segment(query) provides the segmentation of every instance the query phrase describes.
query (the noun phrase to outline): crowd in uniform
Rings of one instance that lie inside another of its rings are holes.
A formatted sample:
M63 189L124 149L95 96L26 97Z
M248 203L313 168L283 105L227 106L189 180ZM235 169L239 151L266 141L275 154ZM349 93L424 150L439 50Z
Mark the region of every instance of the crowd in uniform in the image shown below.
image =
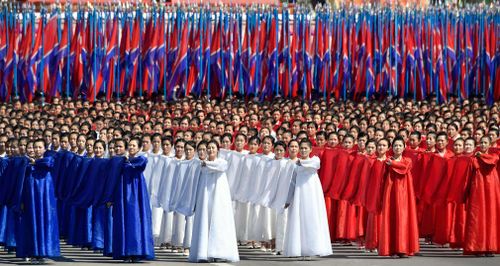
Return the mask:
M313 101L278 99L271 102L232 99L223 101L188 98L170 103L131 99L122 103L118 102L69 100L56 98L49 104L23 104L18 101L0 106L0 244L19 257L38 262L47 257L60 257L59 240L128 262L154 258L154 247L185 253L192 262L220 260L239 261L238 245L246 245L290 257L328 256L332 253L331 242L337 242L359 246L382 256L405 257L419 253L419 239L462 250L465 255L490 256L500 252L500 186L498 176L498 126L500 115L497 102L491 106L474 101L444 103L397 100L357 102Z

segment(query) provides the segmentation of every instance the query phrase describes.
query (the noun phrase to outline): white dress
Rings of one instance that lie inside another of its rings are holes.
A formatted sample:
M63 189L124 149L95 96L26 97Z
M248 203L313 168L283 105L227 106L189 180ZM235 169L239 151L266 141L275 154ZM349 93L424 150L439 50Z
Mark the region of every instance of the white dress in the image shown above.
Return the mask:
M173 211L170 210L170 196L172 188L173 176L175 171L181 160L174 157L172 158L168 158L163 167L160 178L158 181L158 188L157 192L153 194L153 204L163 209L163 213L161 223L160 233L156 241L157 244L170 243L172 242L173 226Z
M306 160L300 160L301 166L297 166L295 172L295 184L292 183L290 197L290 205L288 211L288 218L284 246L284 255L289 257L308 256L326 256L332 254L332 250L323 192L317 171L320 167L320 159L315 156Z
M146 153L144 157L147 157L148 161L144 174L150 197L150 201L152 210L152 221L153 235L156 243L160 234L163 214L163 210L160 206L156 204L159 201L156 199L159 187L159 183L161 178L162 171L165 164L169 162L172 159L167 157L160 154Z
M198 262L202 260L219 259L223 259L232 262L240 261L237 247L235 227L230 191L227 179L225 172L228 166L226 161L222 159L217 159L214 161L206 161L206 167L202 167L196 191L196 201L194 211L193 231L189 259L190 262Z

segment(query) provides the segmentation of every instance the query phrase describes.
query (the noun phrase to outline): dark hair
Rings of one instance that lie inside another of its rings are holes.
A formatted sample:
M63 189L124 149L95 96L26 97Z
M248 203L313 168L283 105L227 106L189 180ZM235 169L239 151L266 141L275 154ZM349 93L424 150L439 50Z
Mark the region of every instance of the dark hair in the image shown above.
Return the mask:
M39 138L34 141L33 142L34 145L35 143L39 142L43 143L44 148L46 145L45 139L44 141L42 138Z
M116 139L114 139L114 143L115 145L119 142L125 143L124 144L125 149L128 149L128 143L124 140L126 139L118 138Z
M411 136L412 135L416 135L419 140L421 139L421 133L418 131L414 131L409 135Z
M177 139L175 142L174 146L178 145L176 144L183 142L181 143L185 143L187 142L183 139Z
M203 140L199 142L196 148L196 150L199 150L202 145L208 146L208 142Z
M158 133L154 133L151 137L152 140L157 137L161 138L159 139L162 140L162 138L161 134Z
M161 138L162 143L165 141L169 141L171 145L172 143L173 145L173 138L170 136L165 136Z
M219 145L215 140L211 140L207 142L207 148L208 146L208 145L212 144L216 145L218 151L219 149Z
M185 148L187 146L191 146L192 148L196 150L196 143L193 141L187 141L185 144Z
M129 143L133 141L137 141L138 146L141 147L142 147L142 139L140 137L134 136L135 137L131 137L129 141Z
M231 143L233 140L232 135L230 133L226 133L222 135L222 139L226 137L230 139Z
M474 138L470 137L464 140L466 141L464 142L471 141L475 144L473 145L476 145L476 142Z
M377 145L381 142L384 141L387 143L388 147L392 146L391 145L390 141L386 138L382 138L378 140Z
M300 147L300 144L297 139L293 139L289 141L291 142L288 143L288 147L290 147L291 143L294 142L296 142Z
M102 140L96 140L94 144L94 148L97 144L101 144L103 147L104 148L106 149L106 143Z
M275 140L272 136L268 135L269 136L265 136L262 140L263 141L267 139L270 140L272 145L274 145Z
M252 136L248 141L248 143L255 141L256 141L259 146L261 143L261 141L259 137L257 136Z
M287 149L286 144L282 141L276 141L274 144L274 148L278 147L279 146L283 147L285 150Z
M396 141L401 141L403 145L403 147L406 147L406 144L403 138L399 136L398 136L396 137L395 137L392 143L392 147L394 145Z
M440 131L442 132L440 132L436 135L436 139L440 137L445 137L445 140L448 140L448 136L446 132Z
M312 148L312 142L308 139L306 138L302 140L301 141L299 145L300 146L303 144L305 144L309 146L309 148L313 149Z

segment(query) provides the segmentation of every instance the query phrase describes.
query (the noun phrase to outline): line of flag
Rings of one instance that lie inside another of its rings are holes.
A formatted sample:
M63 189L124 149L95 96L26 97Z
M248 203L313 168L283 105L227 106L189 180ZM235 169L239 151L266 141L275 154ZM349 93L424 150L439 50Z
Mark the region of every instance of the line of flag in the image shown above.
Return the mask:
M312 99L363 100L397 97L421 100L432 97L438 102L445 102L454 96L460 101L473 97L481 97L489 103L500 100L500 14L498 10L429 8L425 10L355 7L332 10L328 8L312 10L301 5L293 8L266 6L245 8L234 6L228 8L209 6L186 7L162 6L123 8L88 9L71 7L35 10L16 6L2 5L0 11L0 100L6 102L18 98L25 103L40 97L49 102L55 97L83 98L93 102L102 96L108 100L132 97L160 97L166 101L188 96L216 98L233 97L248 97L269 100L276 97Z

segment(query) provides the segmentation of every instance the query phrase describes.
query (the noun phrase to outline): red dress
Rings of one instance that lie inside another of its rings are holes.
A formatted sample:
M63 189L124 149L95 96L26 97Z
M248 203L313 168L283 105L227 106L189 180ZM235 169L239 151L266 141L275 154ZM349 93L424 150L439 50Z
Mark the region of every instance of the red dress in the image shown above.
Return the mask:
M500 186L498 174L496 168L499 158L497 154L483 154L473 160L474 173L469 183L469 195L467 207L467 213L465 229L464 250L464 254L471 254L491 252L492 253L500 253Z
M417 215L413 182L411 172L411 160L405 157L398 161L392 161L391 165L387 167L383 196L380 226L379 245L379 255L384 256L399 254L413 255L419 251L419 241Z
M385 161L375 160L371 168L370 174L367 185L363 204L366 209L367 213L367 219L365 237L365 246L367 250L373 250L378 248L379 238L380 225L381 209L381 198L383 191L383 180L385 172L387 166Z

